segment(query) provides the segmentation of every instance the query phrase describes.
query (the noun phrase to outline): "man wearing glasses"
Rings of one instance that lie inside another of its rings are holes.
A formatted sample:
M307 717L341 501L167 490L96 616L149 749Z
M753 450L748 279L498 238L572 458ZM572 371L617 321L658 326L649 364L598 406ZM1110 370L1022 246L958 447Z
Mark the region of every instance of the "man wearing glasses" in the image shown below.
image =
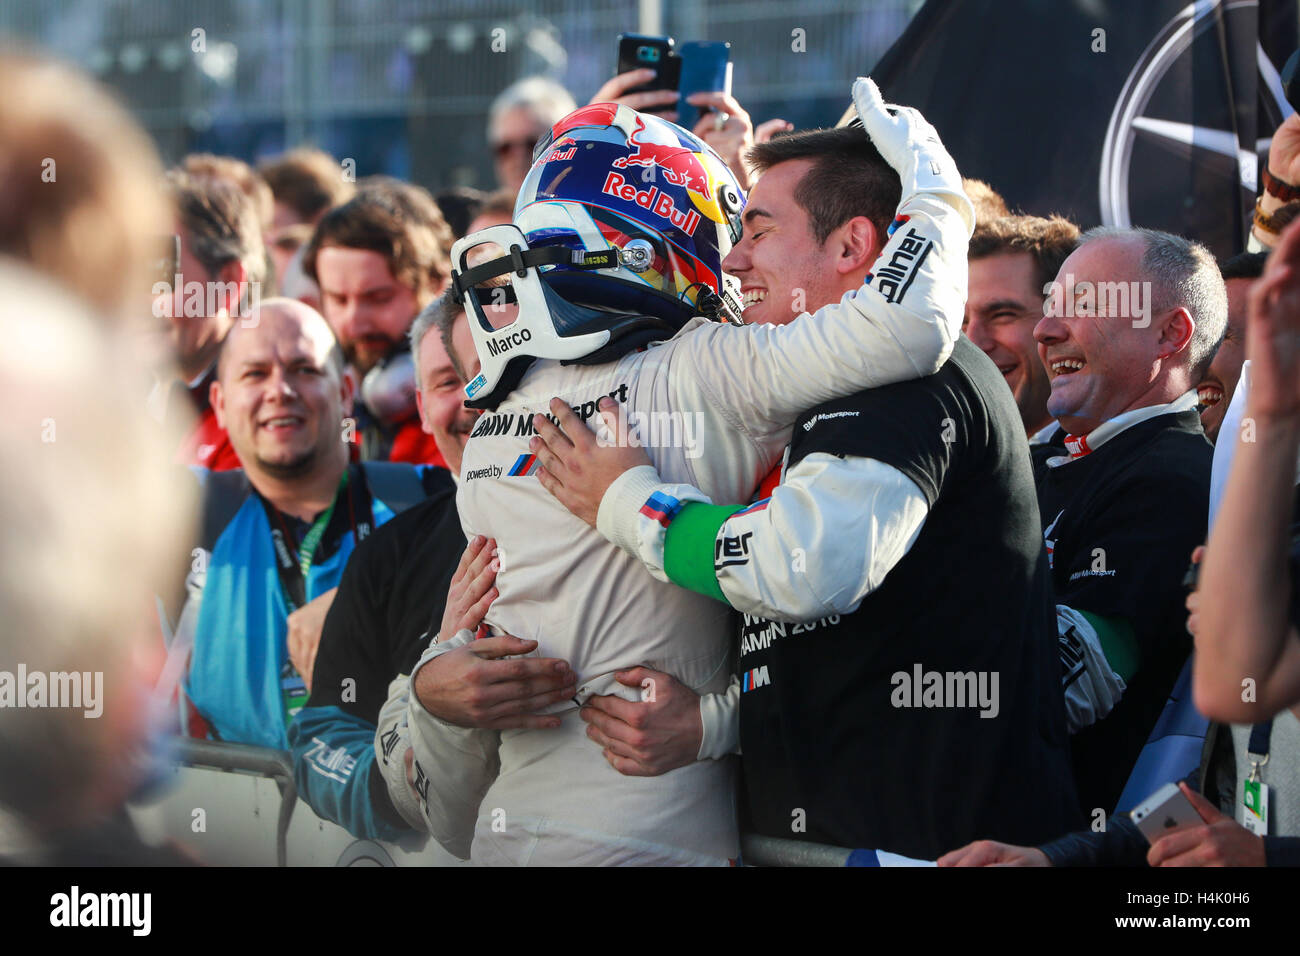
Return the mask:
M499 186L513 195L517 194L532 164L534 146L553 125L577 107L570 94L561 85L542 77L529 77L517 82L498 95L490 107L487 139L493 156L495 170Z

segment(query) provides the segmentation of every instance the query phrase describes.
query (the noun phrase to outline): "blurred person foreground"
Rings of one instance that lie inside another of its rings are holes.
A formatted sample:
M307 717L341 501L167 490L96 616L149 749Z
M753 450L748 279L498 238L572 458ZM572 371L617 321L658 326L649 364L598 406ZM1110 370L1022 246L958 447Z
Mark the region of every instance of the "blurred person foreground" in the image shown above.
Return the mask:
M164 571L189 557L181 545L194 525L193 495L168 471L169 447L143 409L139 375L127 341L67 295L25 268L0 260L0 330L9 346L0 357L0 393L9 412L0 426L4 463L0 471L0 509L5 532L0 538L0 620L0 859L28 863L127 863L180 861L140 845L122 819L123 804L156 769L159 710L151 696L164 652L153 613L153 594L163 591Z

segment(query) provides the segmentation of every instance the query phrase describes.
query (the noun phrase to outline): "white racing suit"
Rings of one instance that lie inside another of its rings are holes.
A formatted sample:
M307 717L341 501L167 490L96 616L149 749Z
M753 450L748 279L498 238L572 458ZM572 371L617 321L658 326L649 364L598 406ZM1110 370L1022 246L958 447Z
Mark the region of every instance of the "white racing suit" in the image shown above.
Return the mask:
M743 501L780 459L797 414L832 397L931 374L945 361L959 332L966 295L966 200L905 193L898 226L876 265L877 278L835 303L784 326L731 326L695 319L670 340L603 366L581 366L538 360L497 410L483 414L465 450L457 502L466 534L496 538L502 563L487 621L493 631L538 641L537 655L567 660L579 677L578 701L563 706L560 729L491 731L454 727L433 718L409 692L409 681L396 681L377 730L377 751L396 806L431 832L449 851L482 864L724 864L738 853L731 760L705 759L657 777L624 776L613 769L586 735L577 704L593 694L616 693L635 700L639 693L614 682L613 672L639 665L670 673L701 695L726 692L735 649L729 608L696 593L653 579L638 562L566 510L533 476L537 465L528 448L533 413L549 414L549 400L558 395L588 422L606 394L624 403L663 481L693 484L716 501ZM704 707L706 725L701 757L722 757L732 746ZM467 638L465 631L454 641L432 646L413 670ZM403 756L408 744L414 753L415 797L407 784Z

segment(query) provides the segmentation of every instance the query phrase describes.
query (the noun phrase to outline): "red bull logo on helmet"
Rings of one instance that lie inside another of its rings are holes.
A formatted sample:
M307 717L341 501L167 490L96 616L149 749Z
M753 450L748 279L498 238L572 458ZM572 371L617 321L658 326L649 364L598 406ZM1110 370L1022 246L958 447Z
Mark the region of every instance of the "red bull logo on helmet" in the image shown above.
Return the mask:
M551 144L549 151L544 158L543 162L559 162L572 160L575 156L577 151L577 145L575 140L568 136L564 136Z
M629 137L628 142L635 147L635 152L614 161L613 166L617 168L639 167L658 167L669 182L697 194L707 203L713 200L709 174L701 160L692 149L678 145L649 142L645 139L646 127L643 119L639 115L636 120L636 129Z
M609 172L601 190L603 193L628 202L633 202L657 216L668 221L687 235L693 236L702 216L695 210L678 210L671 195L660 192L657 187L652 187L647 190L638 190L634 185L626 183L623 176L615 172Z

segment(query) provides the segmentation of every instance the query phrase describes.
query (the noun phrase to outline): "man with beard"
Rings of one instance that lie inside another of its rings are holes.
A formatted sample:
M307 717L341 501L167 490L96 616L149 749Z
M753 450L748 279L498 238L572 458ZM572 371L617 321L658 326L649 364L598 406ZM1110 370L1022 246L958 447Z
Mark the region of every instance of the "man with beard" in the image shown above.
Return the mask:
M322 311L338 339L347 360L359 378L358 431L362 459L445 465L445 460L432 437L423 431L415 401L416 386L405 338L417 313L442 291L449 275L448 247L452 236L433 199L420 188L386 178L365 183L353 200L328 212L318 225L303 255L303 271L320 286Z
M236 323L223 344L211 393L212 406L244 467L228 472L197 471L204 494L203 518L174 631L173 654L191 653L186 692L219 739L285 748L287 726L306 700L305 683L288 657L288 615L335 586L356 543L408 506L449 483L441 471L387 463L350 464L342 423L352 404L354 385L327 324L314 310L290 299L264 301L249 323Z

